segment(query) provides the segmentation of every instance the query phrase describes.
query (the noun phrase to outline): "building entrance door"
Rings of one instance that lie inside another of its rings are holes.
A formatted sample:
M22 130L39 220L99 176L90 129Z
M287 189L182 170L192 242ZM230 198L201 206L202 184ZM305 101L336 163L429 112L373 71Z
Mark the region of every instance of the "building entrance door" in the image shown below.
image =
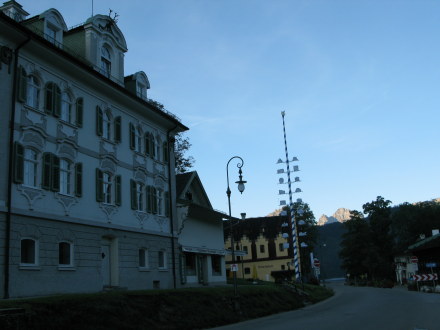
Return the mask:
M111 266L110 262L111 258L110 253L110 245L102 245L101 248L101 257L102 261L101 266L101 274L103 283L103 286L110 286L111 282Z

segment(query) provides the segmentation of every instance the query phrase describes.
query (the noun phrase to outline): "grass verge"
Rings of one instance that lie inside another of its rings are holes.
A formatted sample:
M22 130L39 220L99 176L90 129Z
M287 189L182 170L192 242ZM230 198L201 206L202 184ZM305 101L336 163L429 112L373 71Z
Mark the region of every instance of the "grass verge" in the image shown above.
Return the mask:
M77 329L197 329L208 328L228 324L303 307L306 303L315 302L328 298L334 293L330 290L317 286L304 285L304 290L298 293L288 287L258 284L260 285L240 285L238 302L240 307L238 312L234 310L234 296L232 287L144 291L124 291L90 294L64 295L40 298L0 301L0 309L21 308L25 310L25 315L8 317L0 315L0 329Z

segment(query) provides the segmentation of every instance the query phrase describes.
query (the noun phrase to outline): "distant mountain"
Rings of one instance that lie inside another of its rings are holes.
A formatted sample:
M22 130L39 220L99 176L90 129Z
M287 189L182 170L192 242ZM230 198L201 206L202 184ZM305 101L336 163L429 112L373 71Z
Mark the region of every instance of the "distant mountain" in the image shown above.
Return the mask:
M319 219L317 224L320 226L338 222L338 223L342 223L350 219L350 209L340 208L331 216L328 216L323 214Z

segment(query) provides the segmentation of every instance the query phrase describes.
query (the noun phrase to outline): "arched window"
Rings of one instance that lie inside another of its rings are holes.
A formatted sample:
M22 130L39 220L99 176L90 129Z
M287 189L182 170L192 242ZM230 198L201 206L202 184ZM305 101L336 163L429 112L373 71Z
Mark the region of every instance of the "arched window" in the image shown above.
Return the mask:
M110 78L111 74L111 56L109 51L106 47L102 47L101 50L101 73L105 75L106 77Z
M31 107L36 108L38 108L39 104L40 92L40 84L36 77L32 75L27 76L26 97L26 104Z
M35 239L26 238L25 239L21 239L21 251L20 264L23 266L34 266L38 264L38 246L37 241L33 240Z
M71 123L72 121L72 102L70 97L68 93L67 92L63 92L62 94L61 101L61 112L60 117L63 121Z
M62 267L66 267L73 266L73 244L72 244L68 242L59 242L58 246L59 254L59 266Z

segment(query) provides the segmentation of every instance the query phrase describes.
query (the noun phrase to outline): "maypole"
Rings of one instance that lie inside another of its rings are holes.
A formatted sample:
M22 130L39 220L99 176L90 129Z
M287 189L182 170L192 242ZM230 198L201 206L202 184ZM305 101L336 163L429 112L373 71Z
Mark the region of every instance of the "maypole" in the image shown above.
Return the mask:
M285 161L287 168L288 187L289 191L290 212L290 216L292 235L292 243L293 261L295 272L296 281L301 281L300 256L300 251L299 247L294 208L292 194L291 184L289 160L286 135L285 122L284 118L285 116L285 111L281 112L283 122L283 126L285 149L286 161ZM294 166L293 172L298 171L298 166ZM296 161L298 160L295 156L291 161ZM299 181L299 177L295 177L295 182ZM298 187L295 192L302 192ZM282 162L280 159L278 163ZM280 178L280 184L282 181Z

